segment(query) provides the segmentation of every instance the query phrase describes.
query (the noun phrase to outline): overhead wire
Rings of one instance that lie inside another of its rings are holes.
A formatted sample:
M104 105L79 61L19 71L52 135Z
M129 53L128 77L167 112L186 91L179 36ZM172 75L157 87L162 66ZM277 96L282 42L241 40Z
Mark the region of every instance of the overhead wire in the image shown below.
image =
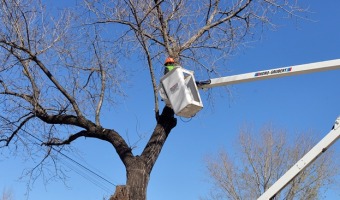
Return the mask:
M101 179L105 182L111 185L115 186L117 185L113 183L105 178L101 175L95 172L82 164L75 160L63 153L59 151L57 151L58 153L74 163L78 166L89 172L93 174L97 177Z
M65 159L60 162L65 166L72 170L79 175L88 181L95 185L99 188L100 188L104 191L108 192L108 193L112 192L112 189L109 188L107 184L100 179L98 179L94 177L87 173L87 171L77 169L77 166L75 166L71 163Z
M75 166L73 166L72 167L70 163L66 164L66 162L61 161L64 165L68 167L79 175L81 176L98 187L102 189L107 192L111 191L108 186L105 185L109 184L111 186L118 186L101 175L95 172L89 168L85 166L79 162L68 156L59 150L52 146L50 148L62 156L75 165ZM33 138L41 143L44 143L41 139L22 128L21 130L23 131ZM82 171L76 169L76 166L80 168ZM85 174L88 173L92 175ZM92 177L90 176L93 175Z

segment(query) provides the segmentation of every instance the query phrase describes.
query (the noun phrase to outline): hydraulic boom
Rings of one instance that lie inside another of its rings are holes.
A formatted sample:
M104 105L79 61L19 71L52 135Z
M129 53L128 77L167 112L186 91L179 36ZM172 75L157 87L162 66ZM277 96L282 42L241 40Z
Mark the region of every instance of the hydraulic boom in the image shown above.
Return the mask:
M340 115L336 120L334 126L333 126L331 131L304 156L292 167L264 193L256 200L272 200L275 196L277 194L288 184L302 171L308 166L319 156L327 150L340 136Z
M203 108L203 105L199 95L198 89L203 89L240 83L274 78L322 71L340 69L340 59L326 61L279 68L243 74L211 79L206 81L195 81L194 74L192 71L186 70L179 66L178 66L161 78L161 83L159 88L161 97L165 101L167 105L172 107L174 111L178 116L187 117L192 117ZM303 170L309 165L321 154L327 150L340 136L340 117L338 117L331 131L315 146L301 159L290 169L262 195L257 200L272 200L278 192L279 192Z
M285 67L255 72L248 73L244 74L229 76L218 78L211 79L209 84L197 85L201 89L210 88L219 86L223 86L240 83L274 78L308 73L324 71L329 70L340 69L340 59L335 59L337 60L332 60L312 63Z

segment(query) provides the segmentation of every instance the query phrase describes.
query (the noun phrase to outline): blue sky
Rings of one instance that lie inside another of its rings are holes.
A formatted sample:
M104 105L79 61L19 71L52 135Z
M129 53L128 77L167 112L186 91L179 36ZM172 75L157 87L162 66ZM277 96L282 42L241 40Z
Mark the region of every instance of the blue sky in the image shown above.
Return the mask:
M252 124L256 129L271 122L275 127L286 129L292 136L297 132L311 130L321 139L330 129L334 121L340 114L339 104L340 96L340 70L331 71L234 85L230 87L231 95L227 94L224 88L215 88L215 94L221 93L225 94L215 96L214 106L210 106L203 96L203 101L205 108L189 122L178 120L178 124L170 135L152 172L148 190L148 200L196 199L207 194L211 186L207 180L204 161L206 155L217 153L222 147L232 154L235 150L233 145L237 139L238 131L244 124ZM225 64L230 71L227 75L231 75L261 70L340 58L340 1L330 0L321 1L309 0L312 21L287 21L275 31L265 32L261 41L253 43L247 48L240 51ZM135 80L134 87L128 89L128 98L107 115L103 125L114 129L129 138L132 145L138 140L137 133L145 137L136 144L136 153L140 151L149 137L155 124L152 111L153 103L150 91L145 89L145 78L143 74ZM72 170L68 173L67 188L62 181L53 181L46 185L40 179L36 181L30 193L29 199L36 200L79 199L88 200L101 199L113 192L114 186L104 183L105 187L111 187L112 192L104 190ZM82 139L74 143L74 147L78 149L78 153L69 155L71 157L105 177L111 182L118 185L125 183L125 170L114 150L109 144L99 141L88 139ZM29 162L24 162L20 157L14 158L6 157L6 151L3 151L0 158L0 192L4 187L12 190L16 200L25 199L26 181L18 180L23 170L33 164ZM340 194L338 185L334 190L329 190L325 195L326 199L340 199ZM332 148L340 153L340 142L334 144ZM204 97L204 91L200 92Z

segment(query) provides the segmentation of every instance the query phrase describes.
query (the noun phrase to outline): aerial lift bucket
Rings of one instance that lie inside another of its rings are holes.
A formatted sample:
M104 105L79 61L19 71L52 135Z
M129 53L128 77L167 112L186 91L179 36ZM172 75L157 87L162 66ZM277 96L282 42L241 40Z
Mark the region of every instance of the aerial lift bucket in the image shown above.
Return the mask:
M203 106L194 77L193 72L185 69L179 66L177 66L172 70L162 77L160 83L160 95L167 105L171 106L174 111L176 115L188 118L192 117L203 108Z

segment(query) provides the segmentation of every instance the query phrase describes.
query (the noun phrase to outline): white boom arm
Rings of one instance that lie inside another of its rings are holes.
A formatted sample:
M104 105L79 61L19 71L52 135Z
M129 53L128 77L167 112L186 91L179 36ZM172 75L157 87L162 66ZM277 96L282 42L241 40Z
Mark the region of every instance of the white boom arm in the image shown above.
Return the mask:
M303 157L292 167L277 181L264 193L256 200L270 200L274 198L277 193L278 193L303 170L309 165L320 155L328 149L340 136L340 115L336 120L334 125L331 131Z
M340 59L332 60L307 64L285 67L249 73L212 79L208 81L195 82L193 73L180 67L179 66L161 78L160 93L162 98L168 105L172 107L175 113L180 116L187 117L191 117L204 107L203 106L197 88L202 89L239 83L281 77L329 70L340 69ZM271 200L279 192L303 170L309 165L321 154L327 150L340 136L340 115L336 121L331 131L315 146L301 159L290 169L262 195L257 200Z
M195 79L192 71L187 70L181 67L176 67L161 78L159 89L160 95L163 101L174 110L176 115L189 118L194 116L204 107L199 94L198 89L203 89L234 84L259 80L274 78L285 76L295 75L316 72L330 70L340 69L340 58L335 60L332 60L307 64L279 68L255 72L236 75L216 78L205 81L195 81Z
M245 82L275 78L279 77L295 75L309 73L329 70L340 69L340 59L335 59L337 60L332 60L320 62L311 63L307 64L292 66L285 67L267 70L237 75L229 76L218 78L211 79L209 84L197 85L201 89L210 88L219 86L223 86L240 83Z

